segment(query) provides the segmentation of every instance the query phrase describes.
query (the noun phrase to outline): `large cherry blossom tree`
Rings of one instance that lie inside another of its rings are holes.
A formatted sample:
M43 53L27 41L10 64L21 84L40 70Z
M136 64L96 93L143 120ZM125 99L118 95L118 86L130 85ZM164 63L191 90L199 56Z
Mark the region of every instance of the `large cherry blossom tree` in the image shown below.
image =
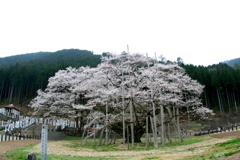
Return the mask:
M157 136L159 130L161 134L161 142L163 146L165 142L165 138L170 136L166 126L171 124L175 127L181 142L181 136L179 124L180 122L179 117L185 113L197 114L204 117L204 116L213 114L212 111L202 106L200 96L203 90L204 86L200 85L197 81L191 79L182 68L175 64L167 63L169 64L160 63L153 59L139 54L130 54L123 53L119 55L107 54L102 57L102 62L98 67L94 68L82 67L78 69L70 68L57 72L54 77L49 78L49 83L45 91L38 90L38 96L29 104L39 113L44 113L45 116L60 116L74 118L89 127L95 126L95 124L101 124L101 127L95 128L88 133L88 136L93 136L99 131L105 130L107 132L113 131L123 136L123 142L130 140L134 148L134 142L140 142L140 139L144 133L152 132L154 136L154 146L158 147ZM106 144L108 139L107 133L106 135Z

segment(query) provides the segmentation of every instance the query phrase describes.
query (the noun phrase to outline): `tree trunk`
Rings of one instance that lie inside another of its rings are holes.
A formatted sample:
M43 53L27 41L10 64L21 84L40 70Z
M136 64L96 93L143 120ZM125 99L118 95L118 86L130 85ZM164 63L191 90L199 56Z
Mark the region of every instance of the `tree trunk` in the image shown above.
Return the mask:
M144 129L141 127L136 128L136 125L134 128L135 133L134 131L134 142L141 142L141 138L144 133ZM131 138L131 136L129 141L132 142Z
M175 131L175 136L176 134L175 138L177 139L177 127L175 117L176 116L172 114L171 109L168 107L166 107L167 110L169 115L169 119L173 119L171 120L173 123ZM173 106L173 113L175 114L175 109ZM169 130L169 137L170 135L170 128ZM174 116L174 117L173 118L173 116Z
M141 138L145 132L145 128L143 126L139 125L135 125L134 128L134 142L141 142ZM127 138L126 136L126 141L124 142L127 142L128 137L129 139L129 143L133 142L132 141L132 139L131 132L132 132L130 128L130 124L129 127L129 133ZM119 130L118 132L115 133L118 133L119 132L120 134ZM124 134L127 135L127 133Z
M111 135L111 130L110 129L106 129L105 143L107 146L109 142L110 133Z
M81 146L82 144L82 142L86 132L88 131L89 127L85 127L84 130L83 134L82 135ZM89 120L88 118L87 123L88 125Z
M127 147L129 150L129 135L130 137L129 132L129 125L127 125L127 141L128 147Z
M179 112L179 107L177 107L176 110L177 114L176 112L177 116L177 123L178 137L178 141L180 142L184 141L182 139L180 127L179 115L180 117Z
M162 105L160 106L161 110L161 138L162 146L166 145L165 144L165 141L164 136L165 138L164 134L165 130L164 129L164 118L165 120L164 116L165 118L164 113L163 106Z
M94 145L96 145L96 122L94 122Z
M234 92L233 93L233 98L236 111L238 114L237 103L236 105L236 100Z
M204 90L204 94L206 105L207 108L209 108L208 101L207 97L206 88Z
M152 117L150 117L151 128L153 139L154 139L154 126ZM155 142L156 141L154 141L154 142ZM154 144L155 146L155 143Z
M101 145L102 143L102 141L104 129L102 129L100 135L98 145Z
M230 106L230 102L228 92L226 88L226 93L228 102L229 112L231 112Z
M3 93L4 82L4 80L1 88L0 99L1 102L2 93Z
M130 102L130 114L131 128L131 134L132 144L132 148L134 148L134 126L133 122L134 124L133 116L133 112L132 99Z
M170 144L172 143L172 141L170 135L170 124L168 122L168 127L166 136Z
M105 143L107 146L108 142L108 133L107 135L108 131L108 102L106 105L106 120L105 121L106 129L105 133L106 131L105 138Z
M22 84L21 82L20 86L18 98L18 103L19 105L21 95L22 89Z
M113 139L112 130L110 129L109 133L109 137L110 141L109 144L112 144Z
M75 118L76 125L78 132L77 130L78 134L77 132L78 136L81 136L83 125L83 123L78 123L83 121L82 120L80 117L76 117L78 118ZM79 126L79 124L80 124L80 125Z
M148 117L146 117L146 148L150 147L149 146L149 139L148 126Z
M153 120L152 120L153 122L153 126L152 131L154 139L154 145L156 149L158 147L157 132L156 117L155 109L155 105L152 101L153 113Z
M220 97L218 89L217 90L218 101L219 103L220 113L223 114L222 105L221 104Z
M86 128L88 127L84 128L84 133L83 131L81 142L80 144L82 145L83 140L86 132Z
M10 93L9 96L9 104L11 104L12 103L13 91L14 88L12 84L12 86L11 89L9 93Z

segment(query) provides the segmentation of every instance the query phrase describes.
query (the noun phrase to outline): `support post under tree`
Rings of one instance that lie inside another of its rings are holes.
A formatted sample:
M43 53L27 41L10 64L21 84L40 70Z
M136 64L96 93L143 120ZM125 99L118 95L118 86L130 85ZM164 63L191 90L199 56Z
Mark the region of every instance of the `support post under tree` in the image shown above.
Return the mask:
M164 136L165 138L164 133L165 133L164 128L164 112L163 107L164 106L160 105L161 111L161 132L162 130L161 135L162 146L166 145L165 144L165 141Z
M122 119L123 125L123 149L127 149L126 148L125 140L126 142L125 136L126 138L125 133L125 108L124 104L125 106L124 101L124 88L123 79L124 81L123 74L123 61L121 66L122 68L122 92L121 90L122 94L122 110L123 108L122 112L123 116L122 114L123 121Z
M146 148L150 147L149 146L149 139L148 126L148 117L146 117Z
M130 102L130 114L131 128L131 134L132 144L132 148L134 148L134 128L133 121L134 123L133 116L133 112L132 99Z
M150 117L151 124L152 134L154 138L154 128L153 119L154 118ZM154 142L154 144L155 144L155 143Z
M105 137L105 144L108 145L108 133L107 135L108 131L108 101L106 104L106 119L105 123L106 127L106 131L104 132L106 132Z
M177 123L178 137L178 141L181 142L182 142L181 132L180 128L180 124L179 117L180 117L179 112L179 107L176 107L176 110L177 114L176 112L177 116Z

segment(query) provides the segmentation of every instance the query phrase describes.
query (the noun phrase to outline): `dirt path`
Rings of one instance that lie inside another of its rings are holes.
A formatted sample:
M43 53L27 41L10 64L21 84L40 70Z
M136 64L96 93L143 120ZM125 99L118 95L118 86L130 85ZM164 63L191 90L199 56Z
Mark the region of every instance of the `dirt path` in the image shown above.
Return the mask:
M7 160L4 155L6 152L20 148L26 146L33 144L41 143L40 142L40 140L15 140L13 141L6 141L0 142L0 160Z

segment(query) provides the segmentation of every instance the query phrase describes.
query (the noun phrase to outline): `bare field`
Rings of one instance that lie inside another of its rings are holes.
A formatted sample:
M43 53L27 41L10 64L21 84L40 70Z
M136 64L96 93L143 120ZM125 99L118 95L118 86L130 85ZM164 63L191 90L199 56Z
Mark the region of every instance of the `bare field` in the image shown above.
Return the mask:
M20 148L26 146L33 144L38 144L42 142L39 140L16 140L14 141L6 141L0 142L0 160L7 160L4 155L6 152Z

